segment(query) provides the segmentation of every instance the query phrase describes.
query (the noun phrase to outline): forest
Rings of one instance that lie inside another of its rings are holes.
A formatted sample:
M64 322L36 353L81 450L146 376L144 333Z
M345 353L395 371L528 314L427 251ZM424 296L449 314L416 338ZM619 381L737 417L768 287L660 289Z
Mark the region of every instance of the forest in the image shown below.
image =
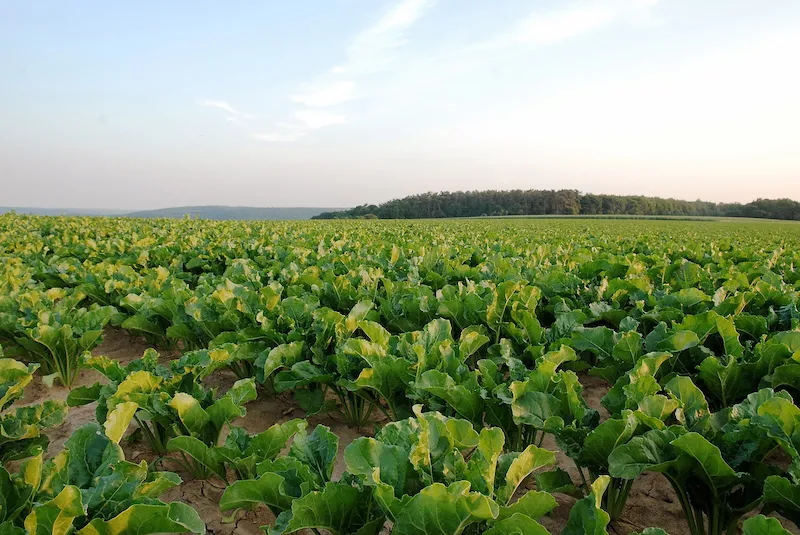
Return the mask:
M325 212L311 218L314 219L376 218L385 219L444 218L494 216L567 215L677 216L694 217L742 217L793 220L800 220L800 202L789 199L759 199L746 204L736 203L716 203L699 200L691 201L642 196L627 196L584 193L566 190L498 190L425 193L392 200L378 205L365 204L348 210Z

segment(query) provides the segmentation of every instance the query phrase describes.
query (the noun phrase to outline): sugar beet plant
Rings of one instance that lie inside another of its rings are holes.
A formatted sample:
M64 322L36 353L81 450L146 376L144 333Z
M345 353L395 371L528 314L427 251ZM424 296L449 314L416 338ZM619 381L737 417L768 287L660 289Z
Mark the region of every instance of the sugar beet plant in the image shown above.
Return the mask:
M33 456L46 450L49 440L44 430L60 425L65 419L67 408L63 401L48 400L40 404L7 410L14 401L22 397L24 388L32 381L34 373L38 368L38 364L25 365L13 359L4 358L0 347L0 464Z
M118 426L123 432L133 420L137 425L136 433L147 442L154 452L162 456L173 453L172 459L197 478L204 479L216 476L226 482L227 478L223 465L214 457L213 448L218 447L222 431L237 418L245 415L244 404L256 398L255 380L251 378L237 381L225 394L220 395L214 390L207 390L200 381L215 370L214 352L194 352L175 362L168 368L158 364L158 353L149 349L142 358L125 367L105 357L88 358L88 365L104 374L110 381L107 385L98 384L73 390L67 400L70 405L80 405L98 400L97 420L105 426Z
M103 329L117 314L115 307L92 304L87 307L80 306L88 295L79 289L70 291L58 288L53 288L43 292L35 290L13 292L9 295L0 295L0 335L21 345L30 356L41 364L45 382L51 386L56 379L65 386L70 387L82 366L84 355L102 341Z
M679 497L692 535L735 533L740 518L760 505L765 497L766 483L785 473L782 469L767 462L767 455L780 444L789 445L786 439L795 427L797 409L788 393L764 389L750 395L741 403L717 413L711 413L707 402L701 391L686 377L675 377L664 387L676 405L675 424L649 430L614 449L609 456L609 472L615 477L632 480L645 471L661 473L670 483Z
M118 443L127 425L113 418L104 428L95 423L86 424L75 431L58 454L50 459L46 455L48 440L43 430L61 424L67 411L65 402L49 400L39 405L20 407L0 415L0 532L5 535L54 534L106 535L128 533L205 533L205 526L194 509L182 503L165 503L158 499L164 492L181 483L180 478L171 472L153 472L144 461L138 465L126 461ZM29 384L38 364L25 365L14 360L3 358L0 350L0 413L21 397L25 386Z
M108 535L118 533L156 534L161 533L205 533L205 526L194 509L181 502L165 503L158 499L164 492L182 482L178 476L169 472L151 472L144 461L138 465L126 461L119 445L105 434L98 424L86 424L75 432L66 443L63 451L53 458L45 460L41 452L23 462L18 473L10 473L4 468L0 468L0 483L4 506L0 511L0 532L11 535L22 535L26 533L51 534ZM121 435L120 431L112 427L111 434Z
M269 447L250 450L265 453L256 463L255 477L235 482L225 490L219 506L224 510L267 506L277 517L275 524L265 528L271 534L292 533L307 529L347 535L377 534L391 521L393 534L409 535L518 534L549 535L538 520L556 507L556 499L546 492L521 489L529 474L555 463L554 453L531 445L522 452L504 452L503 435L498 428L484 428L478 433L467 420L446 417L436 412L423 413L415 406L415 417L387 425L373 438L359 438L345 449L344 458L348 470L337 480L332 480L333 463L338 447L338 438L323 426L317 426L311 434L305 433L303 422L293 421L271 427L265 435L249 438L251 445L257 441ZM593 482L586 497L573 507L562 535L604 534L611 518L599 507L609 480L606 475ZM294 438L285 455L279 454L293 434Z

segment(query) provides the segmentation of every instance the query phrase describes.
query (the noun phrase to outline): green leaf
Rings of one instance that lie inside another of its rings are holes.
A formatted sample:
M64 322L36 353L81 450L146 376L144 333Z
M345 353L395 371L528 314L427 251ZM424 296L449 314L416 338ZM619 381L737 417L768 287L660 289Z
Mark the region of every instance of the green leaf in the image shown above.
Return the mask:
M619 340L614 346L612 350L612 356L615 361L625 364L627 369L633 368L638 360L643 355L643 344L641 335L635 331L622 333Z
M205 427L211 420L210 415L202 407L199 401L189 394L182 392L177 392L167 405L176 411L180 420L191 434L202 434Z
M38 477L27 477L27 470L22 470L24 485L20 483L16 477L12 479L11 475L0 465L0 523L7 522L10 524L17 524L30 509L33 496ZM38 456L33 458L37 460L39 465L39 470L41 467L41 452ZM30 470L34 472L37 470Z
M374 391L389 404L390 410L393 406L399 413L399 408L395 406L399 397L407 400L405 393L408 384L413 378L410 368L410 363L403 358L388 355L371 364L372 367L361 370L358 377L348 389L368 389ZM399 414L392 414L396 419Z
M769 333L769 328L767 322L767 318L763 316L744 313L733 316L734 325L737 331L747 334L752 340L758 340L765 334Z
M125 459L123 453L119 445L111 441L105 434L102 428L96 423L90 423L84 425L75 431L65 443L65 448L69 453L66 466L69 482L80 488L89 488L93 479L98 475L106 473L111 470L112 465Z
M555 454L548 450L531 445L529 446L513 460L506 473L504 478L505 484L498 489L496 494L498 502L502 505L507 505L519 486L524 480L527 477L535 471L546 466L555 464Z
M792 535L789 531L784 529L779 521L774 518L768 518L763 515L757 515L744 521L742 535Z
M534 370L530 372L529 377L530 389L543 392L549 389L552 383L557 377L558 369L563 363L577 361L578 358L573 348L563 345L556 351L550 351L538 359Z
M794 458L800 456L800 409L788 399L776 396L762 403L758 408L758 413L754 421L758 425L764 428L771 437L777 440L784 449Z
M731 478L736 477L736 473L724 460L718 447L710 443L706 438L699 434L694 432L689 432L677 438L671 442L671 445L679 449L695 460L699 466L697 469L707 476L710 486L715 486L715 480L722 478Z
M246 414L246 410L242 405L257 398L257 393L254 378L237 380L226 393L205 410L214 425L215 430L220 431L225 424L230 424L233 420Z
M277 515L291 508L294 497L287 494L284 489L285 478L276 473L266 472L257 479L236 481L226 488L220 500L219 506L222 511L244 507L251 508L262 503L266 505Z
M24 387L32 381L34 372L39 368L38 364L26 365L13 359L4 358L0 358L0 411L3 410L15 400L22 396Z
M302 359L304 348L304 342L290 342L292 343L282 344L270 350L268 354L263 354L255 360L254 364L258 372L257 379L260 383L264 383L272 374L276 370L280 368L290 368Z
M380 323L373 321L363 320L358 323L358 327L364 332L371 341L381 347L386 347L388 346L391 335Z
M700 341L697 335L694 331L676 331L660 342L658 343L657 348L660 351L667 351L672 353L676 353L687 350L700 344Z
M630 414L621 418L614 418L607 420L599 425L587 435L579 459L581 464L607 471L609 455L620 445L628 441L634 434L638 426L638 422L634 414Z
M139 314L136 314L125 319L120 326L122 329L129 330L138 331L159 336L163 336L167 333L158 323L151 321L143 315Z
M778 476L770 476L766 478L764 485L764 501L767 506L774 509L787 518L793 521L796 525L800 525L800 482L794 484L786 478Z
M458 344L460 360L464 361L469 357L475 353L482 347L490 341L489 337L484 334L478 327L472 326L463 330L460 336Z
M610 521L610 516L601 507L602 498L611 480L608 476L601 476L592 483L589 495L577 502L570 511L570 516L561 535L607 535L606 528Z
M111 441L118 444L127 429L139 406L134 402L125 402L117 405L113 410L108 413L104 426L105 432Z
M84 386L73 388L69 393L67 397L67 405L70 407L82 406L98 400L104 385L97 383L91 386Z
M20 407L0 418L0 462L5 462L17 460L36 455L39 450L47 447L49 440L42 430L62 424L67 412L66 404L59 400L48 400L38 405Z
M250 438L249 443L243 453L246 455L254 454L261 460L274 458L286 445L291 438L301 430L305 429L307 425L306 421L301 419L293 419L283 423L275 424L266 430Z
M511 505L500 507L499 512L498 520L502 520L509 517L517 514L521 514L533 519L538 519L548 514L558 506L557 502L553 496L547 492L541 491L529 491Z
M716 323L718 331L723 340L726 355L737 357L742 357L744 353L744 349L739 340L739 335L732 321L721 316L716 316Z
M156 505L140 504L133 505L115 517L110 520L94 519L85 527L76 533L78 535L144 535L168 533L189 533L202 534L206 532L205 525L195 510L190 506L180 502L174 502L167 505L163 504Z
M655 377L662 364L671 358L671 354L666 352L651 352L639 358L635 366L626 374L620 377L606 395L602 398L601 402L608 410L612 416L617 416L625 409L637 409L639 404L647 397L658 393L661 389Z
M80 490L75 486L70 485L65 487L56 497L45 503L37 505L24 520L24 527L30 535L68 535L73 529L72 524L75 518L84 514Z
M112 408L113 404L128 401L138 402L140 406L147 406L150 395L162 389L163 380L149 372L144 370L139 370L131 373L120 382L115 393L108 401L109 407Z
M556 470L542 472L535 475L536 487L541 491L548 493L562 493L579 498L583 497L583 493L579 490L573 482L568 472L556 467Z
M476 491L488 496L493 496L495 484L497 464L505 442L505 437L502 430L498 428L483 428L480 433L478 447L472 454L467 462L465 477L471 484L471 488Z
M469 389L465 386L457 383L452 377L437 370L428 370L422 374L415 384L416 387L443 399L461 416L473 422L479 422L483 412L483 400L478 391Z
M317 425L310 435L303 429L298 431L292 444L289 454L299 460L308 465L319 478L321 482L327 482L331 479L334 463L338 450L338 436L331 432L329 428L323 425Z
M701 343L704 343L709 335L716 333L718 329L716 319L720 317L718 313L714 311L708 311L703 313L695 315L687 315L677 327L681 330L685 330L692 331L696 333Z
M540 524L527 515L519 514L514 514L495 523L491 528L484 532L484 535L550 535L550 532Z
M393 497L399 497L404 494L407 482L407 475L413 470L408 458L409 452L398 446L383 443L373 438L359 437L346 448L344 454L344 459L348 472L361 478L367 486L379 486L384 483L393 490Z
M349 535L372 523L374 519L368 517L369 507L368 502L369 498L363 491L342 483L334 483L328 482L323 490L312 492L292 502L291 511L291 519L285 529L284 533L291 533L304 529L316 528L329 530L333 535Z
M95 477L90 488L81 490L83 503L89 517L110 518L120 513L132 503L137 494L137 489L147 480L148 468L145 460L139 465L125 461L120 461L114 465L112 470Z
M663 395L650 395L641 400L637 408L637 416L642 416L647 417L647 423L650 424L655 420L663 421L673 414L678 407L678 402ZM660 425L651 427L660 427Z
M147 474L146 480L141 485L136 488L135 493L135 497L158 498L168 490L181 484L182 480L178 475L171 472L162 472L152 471Z
M606 327L593 327L591 328L579 327L572 334L572 339L573 347L580 351L587 351L592 353L601 361L611 360L613 351L617 343L616 337L614 331Z
M608 459L609 463L609 474L614 478L634 479L646 470L661 472L670 468L678 456L673 450L671 442L677 438L683 429L674 426L669 428L651 430L640 436L636 436L613 450Z
M215 455L212 449L197 438L190 436L177 436L169 440L167 444L167 450L172 453L178 452L186 455L206 470L216 475L225 482L226 478L226 473L223 465Z
M665 390L669 393L670 397L678 403L678 408L676 415L678 421L690 427L700 420L701 418L709 413L708 404L702 392L692 381L689 377L683 376L676 376L665 385Z
M126 373L122 366L117 361L105 356L88 356L85 361L87 367L91 368L97 371L114 383L120 383L126 379Z
M553 431L563 426L564 422L560 416L562 408L560 400L550 393L530 390L531 382L512 382L509 388L513 396L511 406L513 419L516 424L528 425L538 430L544 430Z
M739 393L750 388L750 382L741 364L734 359L729 359L725 365L716 356L710 356L703 360L698 367L698 377L703 383L706 389L719 399L723 407L728 406L730 401L735 399Z
M581 327L587 319L585 314L579 310L574 310L558 315L551 329L551 335L552 339L560 339L568 336L575 330Z
M471 524L483 521L493 520L499 515L499 508L491 499L469 490L469 482L456 482L447 487L439 483L428 486L412 497L399 512L392 531L393 535L459 535Z
M333 377L322 369L308 361L300 361L293 365L289 370L285 370L276 374L273 382L275 389L278 393L303 387L318 383L326 383L331 381Z
M800 362L795 362L791 362L777 367L772 374L771 386L776 389L783 386L792 386L800 384Z
M24 529L13 525L11 522L0 522L0 535L27 535Z

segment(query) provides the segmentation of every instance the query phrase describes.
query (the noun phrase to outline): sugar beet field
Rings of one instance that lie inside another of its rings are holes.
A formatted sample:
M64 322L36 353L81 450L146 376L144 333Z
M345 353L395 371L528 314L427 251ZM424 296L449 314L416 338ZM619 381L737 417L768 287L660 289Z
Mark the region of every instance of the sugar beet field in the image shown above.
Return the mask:
M544 219L409 221L232 222L19 216L0 215L0 534L146 535L152 533L395 535L521 535L566 534L777 535L800 530L800 324L800 224L768 222Z

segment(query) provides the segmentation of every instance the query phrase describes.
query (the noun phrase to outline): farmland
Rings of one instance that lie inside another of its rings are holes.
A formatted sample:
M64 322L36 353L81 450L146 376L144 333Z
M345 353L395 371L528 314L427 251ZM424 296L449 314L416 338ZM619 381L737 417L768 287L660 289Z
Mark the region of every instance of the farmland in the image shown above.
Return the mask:
M0 428L0 534L223 533L303 533L424 535L633 533L691 535L800 533L800 496L800 228L796 223L767 222L538 219L260 222L49 217L0 215Z

